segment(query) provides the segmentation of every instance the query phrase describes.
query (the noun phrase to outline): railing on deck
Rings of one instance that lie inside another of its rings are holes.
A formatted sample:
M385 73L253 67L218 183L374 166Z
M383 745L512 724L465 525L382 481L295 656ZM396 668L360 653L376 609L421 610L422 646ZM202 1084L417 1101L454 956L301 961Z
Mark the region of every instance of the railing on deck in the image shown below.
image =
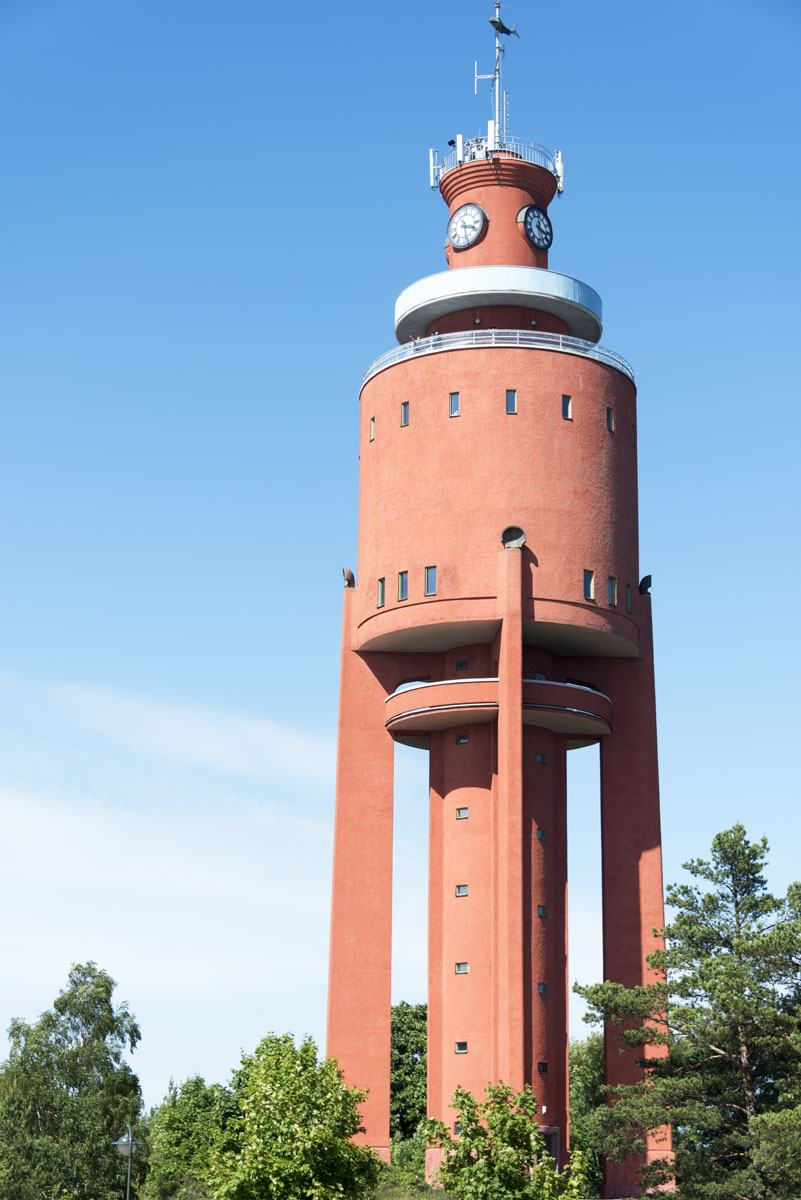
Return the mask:
M554 351L589 358L615 368L634 382L633 370L623 357L612 351L589 341L561 334L523 330L488 329L437 334L405 343L386 352L371 363L364 375L362 385L379 372L401 361L434 353L465 349L492 347L513 347Z

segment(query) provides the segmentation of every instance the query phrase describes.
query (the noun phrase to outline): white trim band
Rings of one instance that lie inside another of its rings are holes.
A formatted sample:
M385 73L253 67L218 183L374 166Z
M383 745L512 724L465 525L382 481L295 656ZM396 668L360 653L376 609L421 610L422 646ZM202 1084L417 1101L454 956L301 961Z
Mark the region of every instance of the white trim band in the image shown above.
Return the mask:
M602 300L595 291L580 280L540 268L492 265L461 268L435 274L416 281L401 293L395 304L395 332L400 343L426 335L433 322L445 315L474 307L493 306L520 306L548 312L567 323L569 335L597 343L602 333Z

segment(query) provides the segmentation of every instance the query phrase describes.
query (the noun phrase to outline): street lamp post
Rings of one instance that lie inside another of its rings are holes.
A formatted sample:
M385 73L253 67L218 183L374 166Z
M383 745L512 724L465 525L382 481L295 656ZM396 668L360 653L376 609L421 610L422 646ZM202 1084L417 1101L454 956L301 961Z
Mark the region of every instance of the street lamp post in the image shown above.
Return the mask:
M134 1150L142 1145L133 1139L132 1127L129 1124L124 1135L112 1143L120 1154L127 1157L127 1175L126 1200L130 1200L131 1188L132 1160Z

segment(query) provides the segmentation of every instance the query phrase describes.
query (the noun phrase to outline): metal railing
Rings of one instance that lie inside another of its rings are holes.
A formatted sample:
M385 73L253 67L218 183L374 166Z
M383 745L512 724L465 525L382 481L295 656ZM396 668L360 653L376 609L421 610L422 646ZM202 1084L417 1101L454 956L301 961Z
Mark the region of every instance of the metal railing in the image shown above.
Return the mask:
M495 153L509 153L522 160L547 169L559 180L560 176L555 157L546 148L530 140L512 137L497 137L494 147L490 148L487 136L479 136L465 140L462 163L484 160ZM449 171L460 165L456 148L437 165L437 182Z
M495 347L511 347L554 351L589 358L615 368L634 382L633 370L623 357L615 352L585 340L560 334L523 330L488 329L437 334L405 343L386 352L371 363L364 375L361 386L379 372L401 361L435 353L464 349Z

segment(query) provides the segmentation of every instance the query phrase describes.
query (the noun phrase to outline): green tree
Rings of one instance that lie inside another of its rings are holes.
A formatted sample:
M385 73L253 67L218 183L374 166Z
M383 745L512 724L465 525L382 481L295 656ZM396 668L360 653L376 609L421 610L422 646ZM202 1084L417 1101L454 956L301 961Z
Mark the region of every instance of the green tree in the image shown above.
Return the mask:
M580 1150L585 1160L591 1196L600 1196L603 1189L603 1137L599 1119L599 1112L605 1103L606 1093L604 1078L604 1050L603 1035L595 1033L583 1040L572 1040L570 1047L569 1105L570 1115L570 1140L571 1150Z
M782 1175L783 1134L791 1136L797 1162L801 1156L801 1130L795 1118L783 1115L798 1109L792 1086L801 1068L801 886L794 884L783 898L769 893L764 873L768 850L767 842L750 843L741 824L715 836L709 860L697 859L684 865L695 881L670 887L666 896L676 915L665 931L666 946L648 959L666 981L629 989L610 982L577 989L590 1002L589 1020L609 1021L626 1047L666 1046L667 1057L645 1059L645 1081L615 1090L615 1105L599 1113L607 1153L616 1159L641 1149L645 1132L671 1122L675 1133L675 1174L680 1194L691 1200L787 1200L792 1186ZM667 1161L644 1175L651 1184L674 1173Z
M140 1038L139 1026L125 1004L113 1006L114 980L91 962L71 967L67 985L50 1008L33 1025L16 1018L9 1027L10 1056L0 1069L0 1200L118 1200L124 1179L124 1162L112 1145L129 1124L136 1125L142 1108L139 1081L123 1056L134 1049ZM141 1169L141 1160L134 1158L135 1169Z
M144 1200L203 1200L211 1195L206 1185L212 1150L219 1142L226 1123L234 1113L234 1099L229 1089L218 1084L207 1085L203 1079L197 1076L187 1080L178 1088L171 1081L166 1098L150 1115L148 1123L148 1172L143 1192Z
M390 1131L393 1138L411 1139L426 1114L426 1089L427 1005L422 1003L413 1005L403 1001L392 1007L391 1020L391 1078Z
M586 1197L588 1183L581 1151L572 1156L570 1169L560 1172L546 1151L545 1142L537 1127L538 1103L529 1086L517 1093L502 1083L488 1084L482 1101L460 1087L455 1093L452 1106L456 1109L458 1134L452 1133L443 1123L431 1121L428 1125L429 1143L443 1150L443 1160L439 1172L439 1181L445 1190L462 1200L507 1200L514 1196L531 1200L556 1200L560 1197Z
M375 1152L350 1140L362 1129L358 1106L366 1094L346 1086L334 1059L318 1062L316 1043L308 1037L297 1047L291 1035L267 1035L252 1055L245 1055L231 1082L236 1113L225 1124L221 1140L212 1152L207 1184L216 1200L346 1200L359 1197L373 1190L380 1175L380 1163Z

